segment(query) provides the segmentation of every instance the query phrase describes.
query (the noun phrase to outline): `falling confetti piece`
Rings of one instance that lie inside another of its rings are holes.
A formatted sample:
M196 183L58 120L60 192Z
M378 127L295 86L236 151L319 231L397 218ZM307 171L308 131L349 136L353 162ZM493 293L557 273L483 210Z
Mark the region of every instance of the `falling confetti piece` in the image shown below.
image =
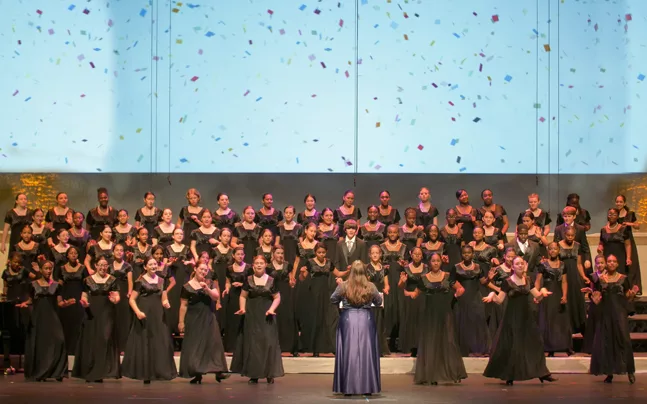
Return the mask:
M318 15L322 12L320 11L318 8L314 10L314 13Z
M15 91L12 95L12 96L16 96L19 92L19 90L15 90Z
M74 10L76 6L73 4L71 4L68 8L69 12L70 11Z
M544 48L546 52L550 52L551 49L549 44L544 44Z
M453 33L453 37L454 36L459 39L460 39L460 35L456 33Z
M302 4L299 8L300 11L303 11L308 7L304 4Z
M247 96L250 92L250 90L247 90L243 95L243 96Z
M496 13L495 15L492 15L491 20L494 24L495 23L499 21L499 17Z
M49 35L53 35L54 34L54 30L50 28L48 31Z
M507 82L511 82L512 78L510 75L506 75L504 79Z
M340 19L338 24L339 24L340 27L343 27L344 23L344 20L342 19Z
M199 78L198 76L193 76L191 79L192 82L196 82Z
M141 9L139 13L139 14L141 17L145 17L145 16L147 13L148 12L144 9Z
M85 9L84 9L83 13L87 15L91 14L90 13L90 12L87 8Z
M455 146L459 141L459 139L452 139L450 143L451 146Z
M457 156L456 163L459 164L460 164L462 158L460 157L462 156Z
M544 117L540 117L539 120L539 121L543 123L543 121L544 123L546 119Z
M216 34L211 31L208 31L205 35L206 37L210 37L209 38L214 36Z
M421 152L424 148L424 146L420 144L417 146L418 151L419 149Z
M138 163L142 161L144 159L144 155L142 154L140 154L137 160Z
M643 81L644 81L644 80L646 76L643 74L639 74L637 78L639 79L637 80Z
M137 130L136 128L136 133L138 133L138 134L142 132L142 128L138 128Z
M182 158L178 161L180 161L180 163L186 163L190 161L186 158Z
M380 128L381 124L380 122L376 122L375 126L376 128Z
M31 100L32 99L31 95L30 97L28 97L23 101L27 102Z
M475 117L473 120L474 123L478 123L481 119L480 117Z
M625 20L627 21L631 21L632 19L632 14L626 14L625 16Z

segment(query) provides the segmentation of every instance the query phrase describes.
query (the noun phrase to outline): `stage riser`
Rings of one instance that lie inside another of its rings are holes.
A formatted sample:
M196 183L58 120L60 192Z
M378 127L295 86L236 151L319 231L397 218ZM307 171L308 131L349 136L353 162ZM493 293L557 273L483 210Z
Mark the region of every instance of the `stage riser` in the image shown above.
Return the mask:
M306 357L296 358L287 357L282 359L284 368L286 374L334 374L334 358L304 358ZM588 374L590 359L589 357L566 357L562 358L547 358L547 366L551 372L556 373ZM415 358L381 358L381 374L388 375L392 375L413 374L415 370ZM488 362L488 358L464 358L465 367L468 374L482 374ZM647 374L647 357L640 357L635 358L636 368L636 373L643 373ZM74 361L74 356L69 356L69 365L70 371L73 367ZM180 356L175 356L176 367L179 369ZM227 357L227 364L231 365L231 357Z

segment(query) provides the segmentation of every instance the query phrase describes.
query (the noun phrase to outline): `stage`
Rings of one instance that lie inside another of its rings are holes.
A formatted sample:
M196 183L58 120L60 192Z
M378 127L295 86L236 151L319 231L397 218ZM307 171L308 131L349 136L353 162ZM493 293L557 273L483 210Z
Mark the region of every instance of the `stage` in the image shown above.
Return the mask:
M557 375L558 382L541 384L538 380L517 383L513 386L506 386L499 381L472 374L460 384L451 384L435 386L416 386L411 375L382 375L382 394L369 397L347 397L331 394L332 375L288 375L277 380L273 386L260 381L258 385L247 385L247 379L235 375L219 384L211 377L205 378L202 385L190 385L186 379L177 379L171 382L154 382L145 386L140 382L127 379L108 380L101 384L87 384L81 380L67 379L62 382L26 383L21 375L0 378L0 401L13 404L41 402L53 403L70 402L114 403L123 401L166 402L172 401L191 402L199 401L280 404L306 402L310 404L325 403L339 400L420 403L463 403L475 400L482 402L506 401L547 402L552 399L568 402L581 402L587 400L616 400L636 402L647 398L647 378L638 374L635 385L629 385L626 377L616 376L612 385L602 383L603 378L586 375Z

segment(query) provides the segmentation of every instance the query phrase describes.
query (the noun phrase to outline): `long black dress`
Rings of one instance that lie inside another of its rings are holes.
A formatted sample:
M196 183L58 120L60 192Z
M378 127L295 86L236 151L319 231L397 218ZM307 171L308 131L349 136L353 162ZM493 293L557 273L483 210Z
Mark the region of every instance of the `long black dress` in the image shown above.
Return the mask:
M626 275L620 275L616 281L612 282L607 281L605 277L600 277L594 288L602 293L602 299L598 305L599 309L595 324L595 328L590 365L590 373L594 375L606 375L635 373L635 365L629 328L628 317L628 301L625 294L632 287Z
M333 220L336 224L338 228L338 232L337 237L345 237L344 225L347 220L351 219L355 220L358 224L362 216L361 209L354 205L352 213L347 215L342 212L340 208L336 208L333 213Z
M65 344L65 338L62 326L58 316L58 306L57 299L60 294L61 285L55 282L47 286L42 286L35 280L31 285L30 293L32 300L33 307L30 324L27 333L25 356L24 372L26 380L43 380L49 378L61 378L65 376L68 370L68 359Z
M626 265L627 256L625 246L625 241L630 239L629 228L619 225L618 231L608 233L607 226L603 227L600 232L600 243L603 247L603 253L606 259L609 255L613 255L617 258L618 266L617 271L622 274L627 275L628 273ZM635 257L631 256L632 260Z
M242 224L236 227L235 234L239 244L243 244L245 255L244 261L248 264L253 264L253 260L256 249L259 244L259 240L261 232L261 228L258 224L253 229L249 230L244 228Z
M581 290L584 286L583 281L579 273L577 266L577 258L580 253L580 244L575 241L572 248L566 248L560 245L560 259L564 264L564 269L567 277L568 285L568 302L567 307L571 321L573 332L580 332L584 331L586 316L586 307L583 294Z
M87 254L87 246L91 236L87 230L83 229L81 230L80 234L76 235L74 234L75 229L71 229L73 230L69 230L69 239L68 243L76 248L78 252L78 262L85 262L85 258ZM46 238L45 240L45 246L46 244ZM49 233L47 236L49 237Z
M507 304L507 299L500 305L493 302L488 304L489 308L488 312L489 316L488 321L488 326L491 337L495 335L503 318L504 309ZM501 288L504 281L512 275L512 269L506 272L502 264L495 268L495 272L494 278L490 282L495 286Z
M424 239L424 232L419 230L405 231L405 229L412 230L405 225L404 225L399 228L400 240L401 242L406 245L406 254L405 259L410 260L410 253L417 244L419 239Z
M127 341L133 318L133 314L129 305L128 290L128 274L132 274L132 266L128 263L124 261L118 270L115 266L115 262L111 263L109 269L109 274L116 278L117 291L119 291L120 299L115 308L115 332L118 350L121 353L125 351ZM132 280L134 285L135 279Z
M416 215L416 220L415 225L421 226L425 229L433 223L433 219L439 215L438 209L435 206L431 205L428 211L422 211L418 205L415 209Z
M190 378L209 373L219 373L228 371L219 325L215 315L215 303L203 289L197 290L188 282L181 287L181 298L189 301L184 321L185 329L179 373L181 378ZM213 281L207 281L211 288Z
M16 244L20 241L21 237L21 229L32 222L32 215L28 209L25 215L18 215L13 208L7 212L5 218L3 222L10 225L10 232L8 249L8 253L13 252Z
M162 229L160 224L153 229L153 234L148 236L154 239L157 239L157 244L165 248L169 246L174 243L173 237L173 233L175 229L175 227L172 228L171 232L167 233Z
M584 332L581 352L591 355L592 351L593 343L595 335L595 331L598 318L600 318L599 311L600 313L600 307L592 301L591 294L588 295L586 324L585 329L590 331L585 333ZM594 270L590 277L589 277L593 285L598 285L601 274Z
M301 267L308 267L308 261L316 256L314 248L304 248L299 243L298 247L299 255L299 264L296 272L297 282L295 293L296 306L295 313L298 328L301 332L312 328L311 324L313 320L311 314L314 304L310 292L311 277L307 276L302 281L299 277ZM311 342L302 337L300 339L300 352L312 352L311 348L308 344Z
M183 221L183 231L184 237L182 243L190 247L191 241L191 233L200 227L200 224L195 222L191 217L194 216L200 218L204 210L202 207L198 213L192 213L188 211L189 206L184 206L181 210L179 214L179 218Z
M422 277L420 288L424 295L418 297L424 300L424 306L423 313L418 324L419 330L418 338L419 338L414 380L415 384L438 382L457 381L468 378L460 350L457 343L452 304L454 297L452 285L449 274L445 274L441 282L430 282L426 275Z
M151 257L152 250L151 246L147 244L145 250L142 252L140 248L140 244L138 242L133 249L132 265L133 273L133 282L140 277L140 275L144 274L145 272L144 268L146 260ZM138 263L137 260L142 260L142 262Z
M394 224L398 224L401 219L400 213L397 208L392 207L387 215L382 215L379 206L378 208L378 213L377 220L383 224L384 224L384 231L386 234L386 229L389 225Z
M211 255L213 246L210 244L209 240L213 238L217 240L219 236L220 231L214 227L213 233L204 233L201 228L194 230L191 234L191 240L196 242L195 248L197 253L196 261L202 253L206 251Z
M84 279L89 275L87 269L81 264L75 272L68 272L65 266L61 267L60 272L53 278L61 283L60 295L64 300L75 299L77 303L59 309L59 315L64 332L67 351L67 355L73 355L76 351L78 341L85 310L80 303L81 295L84 289Z
M415 299L403 295L402 303L400 306L401 311L400 316L401 320L399 330L399 347L402 353L406 353L413 352L417 347L419 340L418 335L422 312L424 308L425 300L419 297ZM404 289L409 292L413 292L422 287L422 278L430 270L426 264L422 264L422 271L419 273L413 273L409 264L403 269L407 276Z
M120 378L119 353L115 329L115 306L109 299L110 292L119 292L117 279L109 275L104 283L98 283L90 276L83 280L84 291L88 297L89 307L85 309L85 314L76 351L72 377L82 378L88 381L96 381L108 378Z
M305 215L305 211L297 214L297 223L301 224L304 228L310 223L315 223L313 224L318 225L320 221L320 212L319 212L315 210L312 212L315 214L308 216Z
M391 251L387 249L387 243L381 244L382 254L382 262L385 268L385 274L388 278L390 287L390 293L385 296L384 309L384 325L387 338L390 338L390 348L393 352L397 347L395 341L401 325L401 310L400 306L403 304L404 296L402 291L397 287L400 275L403 269L398 261L405 260L406 246L403 242L398 251Z
M490 378L496 378L507 381L521 381L548 376L550 372L546 366L543 341L530 305L535 304L530 296L530 291L533 287L530 278L525 276L526 285L517 285L510 277L502 283L502 291L506 293L506 297L509 301L505 308L504 317L494 340L491 355L483 375Z
M378 339L380 352L380 356L382 356L390 354L384 321L385 311L381 304L380 306L371 307L375 321L376 328L378 335ZM371 262L366 267L367 274L369 281L375 285L378 292L382 293L385 286L386 270L383 266L379 271Z
M32 263L38 262L38 256L44 252L41 245L35 242L34 241L33 246L30 250L22 247L20 242L13 246L13 250L21 255L22 259L22 264L25 268L32 269Z
M280 238L280 242L284 249L285 260L289 265L293 264L297 256L298 252L299 237L301 236L303 229L302 225L296 223L292 229L288 230L285 228L285 224L281 224L278 228L278 235Z
M231 284L229 291L224 300L226 300L224 305L225 309L225 331L224 346L226 352L234 352L236 345L238 339L242 333L243 329L243 317L235 314L240 308L239 300L245 282L251 271L251 269L247 264L242 271L238 272L234 271L231 264L227 270L227 277ZM243 286L233 286L234 282L241 282Z
M463 241L467 244L475 239L473 237L473 232L475 224L472 220L472 215L478 219L479 213L473 206L468 214L464 214L460 213L457 207L453 208L456 210L457 216L456 220L457 224L462 224L461 228L463 236Z
M220 326L223 332L226 328L226 306L228 299L226 296L222 296L222 292L224 291L226 286L227 272L228 268L233 262L233 248L228 248L226 253L222 253L218 246L215 246L212 251L212 268L213 270L210 274L210 278L217 281L217 282L221 296L220 301L220 309L216 309L216 315Z
M275 285L281 297L281 302L276 312L278 325L280 345L282 352L298 353L299 341L297 323L295 313L296 308L295 289L290 286L289 281L289 277L291 265L287 262L283 262L283 266L276 268L272 262L267 266L266 273L274 278Z
M41 251L46 251L48 247L48 238L52 237L52 234L48 228L43 225L40 229L33 223L31 224L32 232L32 240L39 244ZM79 252L79 261L83 262L82 261L81 256L85 254L85 245L83 245L83 248L76 248ZM72 242L78 239L72 235L71 230L69 233L69 243L75 246L77 245ZM82 233L89 239L89 234L86 230ZM40 234L35 232L37 228L40 230Z
M273 296L278 293L274 282L274 278L268 277L265 285L257 286L252 275L245 280L243 288L248 294L246 302L246 313L244 317L243 331L236 345L232 360L231 371L253 379L282 377L284 373L279 343L277 319L273 316L269 317L265 314L272 304Z
M342 307L340 319L336 334L337 355L335 357L335 368L333 384L333 391L337 393L350 394L374 394L381 392L380 363L379 354L378 335L371 305L378 306L382 305L382 298L377 289L372 288L370 301L363 305L354 305L347 300L344 285L338 285L330 298L330 302L337 308L341 301Z
M553 294L546 297L540 302L539 309L539 326L544 344L544 351L549 352L570 352L573 350L572 337L572 326L567 308L569 296L567 293L567 304L561 304L562 292L562 278L567 277L564 263L561 261L559 268L552 268L546 260L540 264L537 271L542 274L543 282L543 287Z
M488 277L488 275L479 264L473 263L474 269L466 269L461 262L454 267L450 273L450 282L454 282L458 281L466 291L457 299L457 303L454 311L455 315L455 322L457 329L457 337L462 356L469 356L470 354L481 355L489 354L491 342L491 336L488 327L485 306L482 300L481 287L481 280Z
M137 235L137 229L135 226L131 226L127 232L119 232L119 227L115 226L112 230L113 234L113 239L114 243L123 245L125 251L130 251L132 247L126 245L126 241L130 238L135 239ZM149 234L148 243L151 244L152 242L152 236L150 232Z
M110 264L114 258L114 251L113 253L114 242L111 246L111 248L106 249L102 249L98 242L89 248L88 253L91 258L91 266L94 267L96 263L99 258L104 257Z
M179 320L180 299L182 291L181 285L183 285L190 280L192 268L184 264L184 261L189 259L191 253L189 247L185 245L178 253L169 245L165 250L165 256L168 258L175 258L174 262L169 262L167 266L170 276L173 276L176 282L176 286L168 293L168 297L171 308L166 311L166 322L171 332L175 334L179 334L178 326Z
M330 277L333 276L334 267L333 262L327 259L323 265L319 264L315 258L308 260L307 266L310 279L309 288L309 294L311 302L310 313L306 314L311 318L307 328L302 329L301 336L305 346L309 347L313 353L317 354L324 353L335 353L335 332L339 316L338 309L330 304Z
M462 257L461 252L463 240L462 235L463 235L463 231L459 229L457 234L452 234L447 231L444 226L440 231L440 240L445 243L445 250L448 257L448 261L447 267L451 270L454 266L462 261Z
M163 279L158 277L158 282L154 284L149 283L144 276L135 281L133 291L138 293L137 304L140 310L147 316L141 321L134 316L122 363L122 374L126 377L139 380L172 380L178 375L173 355L173 344L164 320L164 310L161 299L165 283Z
M0 301L0 305L2 321L0 332L3 336L2 341L3 345L2 350L4 357L4 362L5 369L10 365L9 358L10 354L23 355L25 348L25 336L27 328L29 325L29 309L15 306L28 300L30 283L29 270L24 267L15 273L9 268L3 271L1 277L7 289L6 301Z
M634 285L639 287L640 292L642 292L641 275L639 257L637 250L637 246L634 237L633 232L633 228L628 227L627 231L629 235L629 237L631 244L631 257L632 263L628 270L628 277L631 285ZM619 217L618 220L619 223L623 223L628 222L635 223L637 220L635 212L629 210L624 217Z
M60 215L56 214L54 208L49 209L46 214L45 219L45 223L52 223L52 233L57 234L60 229L64 229L68 230L72 227L67 221L67 213L71 210L68 206L64 214Z

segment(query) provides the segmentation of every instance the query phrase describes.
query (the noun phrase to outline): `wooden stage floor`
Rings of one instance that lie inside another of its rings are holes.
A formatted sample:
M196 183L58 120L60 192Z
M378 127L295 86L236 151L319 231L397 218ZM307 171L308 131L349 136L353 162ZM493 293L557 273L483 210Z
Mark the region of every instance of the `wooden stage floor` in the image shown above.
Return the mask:
M415 386L410 375L385 375L382 379L383 392L379 395L370 397L355 396L350 398L331 394L332 375L302 375L290 375L277 379L275 385L268 385L260 380L258 385L248 385L246 377L234 376L220 384L216 383L212 376L206 377L202 385L190 385L186 379L179 379L169 382L155 382L146 386L140 382L127 379L108 380L101 384L87 384L81 380L67 379L60 383L53 381L42 383L26 382L22 375L0 377L0 402L9 404L30 403L90 403L94 404L124 402L191 402L206 401L224 403L248 403L285 404L300 403L315 404L336 401L353 401L419 403L453 403L509 401L514 402L540 402L547 403L551 400L563 402L598 402L610 400L622 402L637 402L647 399L647 375L638 375L635 385L630 385L625 376L616 376L613 384L603 384L603 378L580 374L560 374L558 382L541 384L538 380L517 383L513 386L506 386L498 381L471 374L463 383L437 386Z

